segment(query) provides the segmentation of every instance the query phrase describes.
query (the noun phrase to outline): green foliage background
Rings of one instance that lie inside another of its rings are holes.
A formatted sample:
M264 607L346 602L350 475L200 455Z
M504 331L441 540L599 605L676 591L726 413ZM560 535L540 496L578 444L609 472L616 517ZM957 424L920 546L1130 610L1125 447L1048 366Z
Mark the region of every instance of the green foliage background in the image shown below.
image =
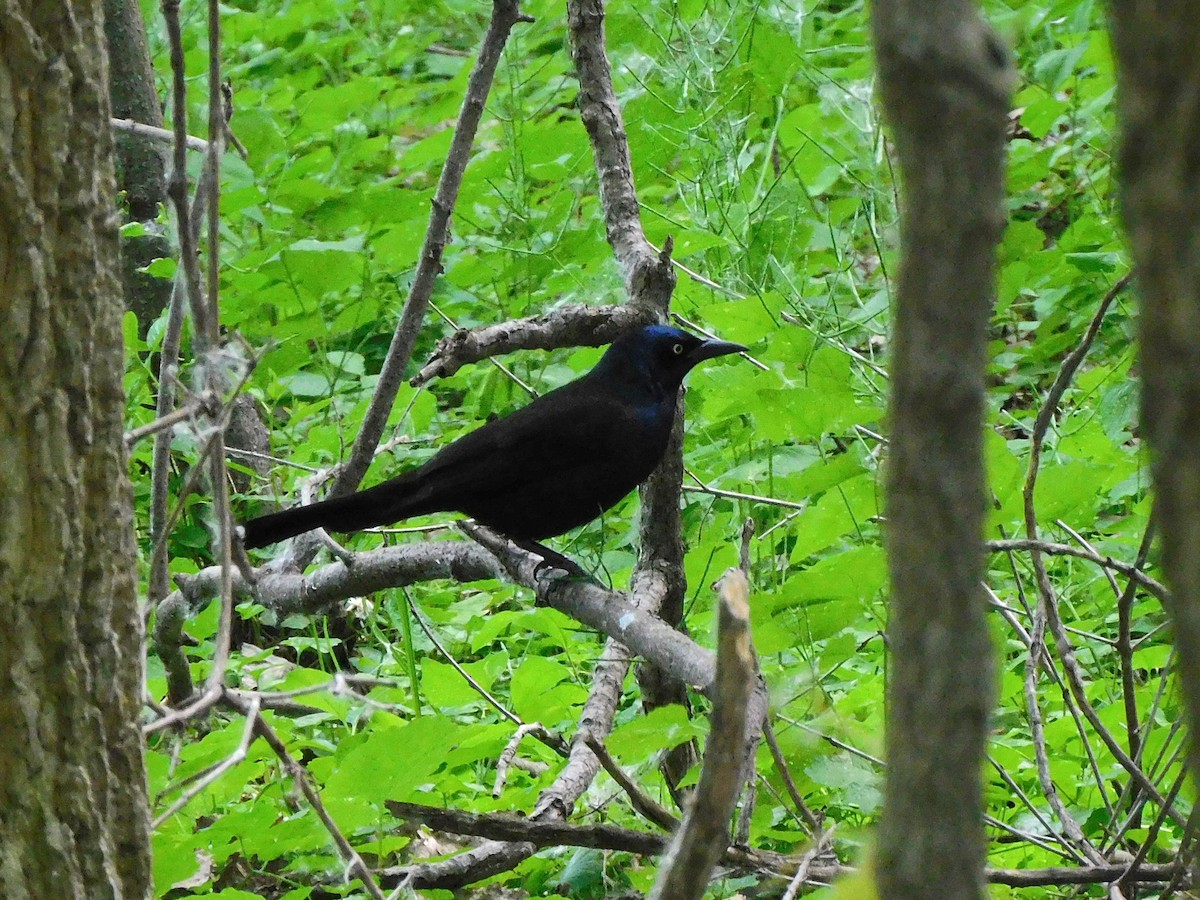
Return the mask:
M657 245L672 235L676 259L698 277L681 277L673 310L749 347L767 371L737 361L703 367L689 379L687 465L706 486L785 502L719 498L689 485L685 499L689 628L703 643L711 631L710 581L736 559L736 535L747 516L755 519L753 626L789 767L808 803L837 823L842 858L855 858L879 810L886 652L886 575L880 523L890 284L897 262L896 180L875 101L863 3L682 1L610 5L606 29L648 234ZM235 128L250 161L227 155L222 203L222 322L263 353L248 388L268 413L277 466L237 501L243 516L289 496L310 470L337 462L356 433L417 258L437 177L490 5L479 0L232 0L224 6L225 69L236 85ZM985 12L1016 49L1020 75L1009 167L1009 224L1004 236L990 366L989 461L994 502L988 538L1020 535L1030 428L1064 354L1077 345L1103 294L1129 267L1115 213L1113 68L1101 5L1090 2L986 2ZM367 597L349 624L242 608L246 639L232 670L244 685L276 691L327 685L303 699L324 713L271 720L316 778L332 814L368 861L384 864L414 839L382 807L382 799L417 800L473 810L529 811L561 763L549 750L527 741L522 754L550 765L546 774L515 773L499 800L491 797L495 760L512 731L413 626L403 593ZM604 236L591 155L576 108L562 3L528 0L522 8L538 20L512 32L454 217L454 236L415 359L451 330L545 311L563 302L619 303L623 289ZM1137 439L1133 309L1119 298L1049 434L1036 494L1043 535L1132 562L1149 516L1146 459ZM308 896L316 872L338 893L340 865L325 831L260 743L237 765L155 832L156 878L160 893L212 863L189 891L216 896ZM409 594L454 657L520 716L572 732L602 640L504 583L416 585ZM481 363L421 390L404 387L389 425L400 442L367 476L371 482L425 459L441 444L526 401L524 390L500 368ZM1001 661L988 796L990 816L1026 833L1046 834L1022 687L1027 649L1000 616L993 620ZM1060 559L1049 562L1094 704L1124 743L1114 587L1097 566ZM1100 842L1125 775L1087 729L1078 729L1052 679L1043 678L1042 703L1056 781L1066 803ZM535 893L587 897L649 887L654 866L621 854L547 850L497 881ZM1157 710L1144 758L1159 784L1169 784L1181 764L1176 699L1160 678L1170 654L1159 603L1145 597L1135 606L1139 708ZM611 747L620 762L666 799L655 754L705 729L677 708L642 717L632 683ZM226 757L241 741L241 721L215 721L203 736L158 736L148 754L155 793ZM636 554L635 498L559 545L623 587ZM787 852L804 841L765 751L751 843ZM519 354L503 362L539 392L565 382L594 363L599 350ZM142 342L129 322L129 426L153 419L151 357L163 322ZM1021 619L1036 596L1026 557L992 557L989 586ZM170 547L175 572L208 565L204 500L193 498ZM201 9L185 3L192 130L204 123L206 48ZM640 825L613 783L602 776L577 818ZM991 865L1032 868L1059 863L1051 843L993 842ZM189 623L197 675L211 662L214 608ZM363 702L331 687L339 669L389 679ZM142 526L148 501L149 441L132 458ZM181 479L198 441L181 433L175 445ZM164 694L161 667L150 657L149 693ZM1168 822L1150 861L1179 843ZM161 38L152 35L164 85L168 72ZM144 2L148 23L161 33L156 3ZM727 878L714 889L729 894L746 883Z

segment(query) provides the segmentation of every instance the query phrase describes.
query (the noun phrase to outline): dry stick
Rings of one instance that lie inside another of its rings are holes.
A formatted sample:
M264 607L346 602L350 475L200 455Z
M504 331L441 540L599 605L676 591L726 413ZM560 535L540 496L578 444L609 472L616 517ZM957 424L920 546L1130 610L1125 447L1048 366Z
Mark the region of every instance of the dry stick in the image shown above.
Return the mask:
M189 803L196 796L232 767L244 761L255 734L255 725L260 707L260 699L254 698L248 702L249 710L241 740L237 748L226 758L193 777L180 786L188 785L179 798L151 822L151 830L156 829ZM175 789L170 787L160 793L160 797Z
M602 0L567 0L568 28L572 55L580 82L580 113L594 153L607 238L624 276L631 303L665 314L675 281L675 274L669 263L671 254L667 246L660 255L647 241L641 223L629 148L621 112L613 86L604 33L604 5Z
M503 716L513 723L519 726L519 733L531 733L541 742L561 756L568 756L569 746L562 736L538 724L536 728L531 728L518 716L507 708L462 667L455 657L442 645L430 625L425 621L423 613L411 597L407 597L408 605L419 626L433 645L466 682ZM530 729L525 732L520 732L520 729Z
M568 762L551 787L542 793L530 820L540 823L555 823L563 821L594 779L599 767L596 755L584 743L586 736L603 737L611 731L622 691L622 686L633 654L627 646L609 637L593 674L593 684L581 717L578 736L572 743ZM447 860L404 867L389 873L402 887L458 887L499 872L510 870L537 851L536 844L524 841L517 843L491 842ZM666 581L656 569L641 571L633 597L635 606L625 606L628 612L635 615L654 615L667 592ZM530 573L536 564L536 557L526 553ZM677 632L663 626L668 633L681 637Z
M248 367L239 383L226 401L220 405L211 423L211 429L201 448L196 464L188 473L180 490L176 504L165 514L153 544L150 569L152 573L161 570L165 579L167 560L167 540L183 510L186 499L198 485L210 462L210 456L218 446L218 439L222 438L238 394L250 376L253 367ZM190 669L186 658L180 651L185 614L180 610L168 611L171 594L156 603L148 604L147 609L155 608L158 614L155 631L158 654L167 672L170 698L178 702L189 696L193 690ZM219 565L210 568L218 573L210 596L232 597L232 569ZM169 445L162 458L169 461ZM166 487L164 479L162 497L166 500ZM159 432L160 437L167 432Z
M1039 598L1033 625L1029 660L1026 669L1025 694L1037 756L1037 769L1044 793L1065 831L1095 863L1103 862L1103 857L1086 836L1059 796L1051 775L1043 724L1037 696L1037 683L1047 624L1054 634L1060 657L1073 656L1057 613L1057 600L1039 547L1035 543L1029 547ZM1030 443L1030 460L1023 492L1026 535L1032 543L1039 540L1034 494L1044 440L1063 395L1094 341L1107 310L1133 277L1128 273L1112 286L1103 298L1081 342L1065 359L1036 419ZM1099 722L1093 710L1084 709L1084 713L1095 727ZM1075 681L1068 670L1068 680L1074 693ZM1139 770L1130 762L1132 775ZM1087 706L1086 695L1078 705ZM1064 667L1070 668L1064 657Z
M284 691L263 691L226 688L225 693L243 702L258 701L262 708L278 711L288 715L330 714L325 709L296 702L295 698L317 693L327 693L334 698L345 698L371 709L402 715L408 711L397 704L382 703L353 689L379 687L397 689L403 686L397 680L339 673L325 683Z
M497 360L493 356L489 356L487 361L513 383L523 390L526 394L535 399L540 396L538 391L519 377L507 366ZM456 321L431 301L430 306L439 317L454 330L456 334L464 333ZM417 375L409 381L413 386L417 386Z
M162 9L168 37L173 78L173 120L175 139L172 174L167 191L176 211L181 262L194 324L198 355L206 366L205 385L221 393L214 355L217 339L216 289L220 250L213 240L214 233L219 237L216 202L219 191L219 166L223 143L223 124L211 132L206 161L212 180L209 186L210 256L208 277L210 297L206 299L200 281L198 253L191 225L186 172L187 96L178 0L163 0ZM219 687L228 661L232 614L230 533L232 525L225 471L224 438L219 428L214 434L210 459L217 524L217 551L222 567L221 618L206 697ZM215 96L210 96L210 122L222 116L219 88L219 6L216 0L209 0L210 84L215 70L218 88Z
M449 888L460 887L492 874L510 870L537 851L537 845L524 840L514 843L503 840L494 840L447 860L406 866L387 872L388 883L395 881L406 887ZM621 687L632 656L626 648L609 640L594 673L593 684L581 718L581 732L605 735L611 731L621 693ZM552 786L542 793L533 814L522 821L539 824L561 824L591 783L598 768L596 758L580 740L572 744L569 760Z
M440 642L420 611L416 603L408 596L407 601L414 618L425 635L446 660L471 687L505 718L522 728L527 727L521 718L506 707L464 669ZM547 744L561 753L565 753L565 742L559 737L557 746Z
M117 130L165 143L174 143L177 135L173 131L132 120L113 117L110 121L111 126ZM208 141L189 134L186 138L186 148L195 151L207 151Z
M1098 864L1104 861L1103 856L1090 842L1059 796L1051 773L1043 720L1037 692L1037 674L1041 664L1039 660L1044 650L1046 617L1039 604L1030 633L1029 652L1024 681L1024 693L1035 752L1037 774L1045 797L1061 823L1063 832L1080 848L1088 860Z
M1162 751L1151 768L1152 772L1165 776L1168 771L1177 770L1180 764L1180 758L1184 756L1186 749L1186 741L1181 739L1176 742L1177 738L1184 738L1186 733L1173 722ZM1137 804L1131 808L1130 812L1117 831L1118 836L1113 845L1119 847L1120 841L1125 840L1129 832L1140 825L1149 798L1139 797ZM1161 818L1164 812L1161 808L1156 818Z
M1055 833L1052 825L1040 809L1024 791L1019 784L995 758L989 753L986 758L990 764L1012 792L1019 798L1030 813L1044 829L1046 834L1051 835ZM1059 855L1067 856L1066 852Z
M355 554L353 566L338 560L309 572L260 573L253 585L240 573L235 573L233 588L236 596L253 593L256 600L283 617L293 613L317 613L344 599L422 581L448 578L462 581L491 580L503 574L495 558L474 544L461 541L419 542ZM188 661L181 649L184 639L183 627L192 609L218 592L221 575L220 567L211 566L193 575L181 573L176 577L179 588L158 605L154 634L155 649L167 670L170 697L187 698L193 689Z
M167 715L142 727L143 736L148 736L159 731L167 729L204 714L220 702L222 698L223 690L220 684L210 686L194 700L185 706L174 709Z
M1139 823L1141 809L1145 801L1144 797L1134 798L1134 794L1139 792L1137 786L1130 780L1124 785L1116 803L1117 809L1128 808L1130 813L1120 828L1110 834L1113 846L1117 845L1124 837L1125 833ZM1138 733L1142 735L1147 735L1156 722L1160 707L1169 686L1171 674L1174 670L1175 649L1172 648L1162 668L1158 687L1143 720L1139 721ZM1172 742L1181 728L1182 723L1177 719L1170 724L1167 736L1163 741L1159 755L1149 767L1150 771L1156 771ZM1134 758L1139 766L1143 765L1147 742L1142 741ZM1172 756L1180 749L1178 746Z
M1200 820L1200 807L1194 806L1188 820L1188 825L1184 832L1180 841L1179 852L1176 857L1178 869L1164 888L1158 900L1166 900L1177 897L1178 890L1186 885L1184 881L1191 881L1192 857L1194 856L1193 843Z
M469 329L458 329L440 341L428 360L409 382L417 388L436 378L453 375L464 366L520 349L556 349L566 346L598 346L610 342L621 332L639 324L648 324L659 318L654 311L631 303L597 307L580 304L565 304L548 313Z
M160 354L156 416L161 419L171 413L175 406L175 394L185 310L188 302L185 271L181 264L175 274ZM170 528L165 524L168 518L171 432L163 431L156 435L152 454L150 530L152 544L164 543ZM208 167L202 167L189 213L192 246L198 241L200 225L204 218L208 203L210 174ZM162 556L151 560L148 595L151 605L159 603L170 592L167 558Z
M498 799L502 794L507 781L508 770L514 763L520 744L526 735L533 735L544 742L548 742L550 733L540 722L520 724L507 744L498 759L496 769L496 779L492 794L493 799Z
M782 780L788 796L798 812L802 816L810 831L814 832L820 827L823 817L819 818L806 804L796 785L777 739L773 726L768 721L764 728L764 735L773 760Z
M1110 821L1116 819L1116 812L1113 806L1106 783L1106 779L1100 768L1093 742L1088 738L1086 716L1080 709L1068 684L1059 674L1056 666L1050 665L1049 668L1063 695L1063 701L1075 725L1096 784L1102 803ZM1080 542L1084 545L1083 549L1095 553L1094 548L1087 546L1080 536ZM1106 569L1102 570L1112 583L1112 574ZM1070 678L1069 672L1066 677Z
M1170 598L1169 588L1141 570L1139 563L1126 563L1083 548L1037 539L1003 539L985 541L985 549L991 552L1001 552L1026 551L1054 555L1071 556L1091 562L1101 567L1119 572L1160 600L1167 602Z
M220 392L228 385L218 362L219 344L219 309L220 233L219 209L221 160L224 149L225 122L223 98L221 90L221 40L219 0L208 0L209 69L209 146L205 166L210 169L208 229L207 282L207 307L204 320L196 319L197 355L204 367L204 382L209 391ZM228 463L225 451L224 428L220 427L216 432L208 462L216 525L213 549L221 567L220 612L212 666L207 679L210 688L223 685L231 651L233 608L232 574L233 570L232 545L233 522L229 492Z
M169 505L154 540L151 557L151 569L152 573L161 567L165 578L167 570L167 547L168 539L183 511L185 501L197 487L204 473L204 466L213 448L217 429L213 429L201 445L196 465L188 471L178 493L178 497L173 508ZM219 580L215 585L219 591Z
M282 616L298 613L312 614L326 609L341 600L391 588L404 587L419 581L451 579L465 582L500 578L503 573L496 559L476 545L463 541L437 541L406 544L355 553L350 567L341 561L332 562L305 573L269 573L260 575L253 586L239 577L234 585L239 593L253 588L256 599ZM211 596L220 572L214 565L192 575L181 573L176 577L182 595L180 602L197 602Z
M1129 755L1136 760L1140 758L1142 742L1135 687L1132 640L1132 612L1137 584L1131 577L1117 599L1118 623L1117 652L1121 668L1123 702L1126 720ZM1134 565L1139 572L1147 561L1155 533L1154 511L1152 506L1149 520ZM1136 793L1131 799L1131 807L1136 800ZM1153 723L1148 723L1148 729Z
M785 811L805 835L811 834L808 827L803 821L798 813L788 807L789 800L770 780L765 773L755 772L756 788L764 790L773 797L777 805Z
M180 251L180 264L184 272L185 284L197 335L210 335L207 305L203 297L196 241L193 236L188 201L188 181L186 167L187 141L187 99L185 62L179 18L180 0L162 0L161 6L168 38L172 76L172 116L175 141L173 149L172 173L168 183L168 194L175 210Z
M1107 884L1116 880L1124 874L1126 866L1122 864L1101 863L1093 866L1071 867L1054 867L1042 869L988 869L985 873L989 883L1020 887ZM1161 883L1179 874L1181 869L1178 863L1141 866L1136 872L1134 879L1141 883Z
M540 846L580 846L650 855L662 853L666 840L665 836L608 825L584 826L534 822L529 819L504 813L479 814L412 803L388 801L387 806L394 815L405 820L422 822L434 830L501 840L526 842ZM1126 870L1126 864L1105 864L1093 866L1022 869L989 868L984 872L989 883L1021 887L1104 884L1118 880ZM798 859L775 853L730 847L723 853L722 862L745 870L793 875L810 854L806 853ZM1175 876L1187 877L1186 868L1178 861L1174 863L1138 866L1134 878L1141 883L1162 883ZM810 861L809 878L825 880L855 871L845 866L812 865ZM387 869L377 873L390 881L403 875L403 869Z
M552 606L575 620L598 630L632 649L634 653L688 684L707 692L715 676L715 658L713 653L666 624L656 616L635 606L620 594L590 583L536 575L539 557L517 547L501 536L473 523L461 523L461 529L495 555L515 582L537 590L539 602Z
M581 737L586 745L597 757L605 771L612 777L627 795L634 810L650 821L667 831L674 831L680 820L648 794L629 776L613 758L603 743L591 734L581 733Z
M528 818L502 813L481 814L405 802L387 801L386 806L397 818L420 822L435 830L505 841L524 842L538 846L579 846L636 853L642 855L659 855L667 849L668 836L606 824L586 826L532 821ZM737 868L782 875L793 870L796 863L782 854L766 851L730 847L723 850L722 861ZM822 877L830 877L850 871L839 866L820 866Z
M721 578L718 635L718 650L711 730L705 748L700 780L684 824L676 833L650 895L650 900L694 900L702 895L711 875L712 868L728 845L728 823L743 781L743 742L752 687L756 682L756 668L749 630L748 581L739 570L731 569Z
M985 583L984 588L993 607L997 609L1028 650L1032 651L1034 644L1032 636L1022 625L1014 611L1000 602L993 590ZM1051 825L1015 781L989 754L988 759L1009 787L1022 801L1048 834L1062 840ZM1079 718L1069 691L1056 667L1049 665L1048 670L1062 694L1064 701L1078 727ZM1064 839L1063 846L1070 851L1071 847ZM1075 857L1077 861L1085 861L1076 852ZM1089 751L1089 758L1095 768L1095 762ZM1081 739L1085 739L1081 729Z
M808 807L799 792L782 752L769 717L763 721L763 733L771 753L773 761L783 781L789 797L811 832L819 828L820 822ZM739 553L739 569L749 579L751 562L750 553L751 541L755 532L755 524L753 518L747 518L742 526ZM739 824L739 843L745 843L750 824L749 820L753 807L753 803L746 803L743 808L743 812ZM756 671L761 669L756 655L755 661Z
M385 900L384 895L371 871L358 853L345 837L324 806L319 794L312 784L306 770L289 752L284 743L256 709L251 717L252 703L245 703L235 696L227 694L224 699L229 705L253 719L256 733L266 741L280 761L284 769L304 795L330 835L342 858L347 864L347 872L356 874L369 894L376 900Z
M215 398L202 396L166 415L144 425L131 429L124 434L124 441L127 449L130 449L143 439L171 429L196 415Z
M1130 879L1133 872L1143 864L1151 848L1156 842L1162 826L1167 816L1167 810L1172 807L1179 791L1188 777L1187 767L1182 767L1168 792L1166 800L1167 806L1159 811L1145 838L1140 844L1136 853L1130 862L1126 873L1117 883L1117 888L1129 897L1132 883Z
M686 474L698 483L694 486L690 485L683 486L683 491L701 493L726 499L738 500L800 511L807 509L809 503L791 501L759 495L727 490L713 487L705 482L690 470L686 470Z
M307 573L261 573L253 586L235 572L234 593L238 595L252 591L257 600L283 617L293 613L316 613L347 597L363 595L420 581L450 578L462 581L500 578L501 571L495 558L474 544L456 541L416 543L355 554L352 567L340 561L325 565ZM214 594L221 575L219 567L211 566L194 575L179 574L176 579L180 588L159 604L155 625L154 642L167 670L171 697L188 697L192 689L188 661L180 649L183 642L183 628L191 607ZM154 722L153 730L163 727Z
M436 279L442 270L441 260L449 235L450 219L499 60L511 29L517 22L533 22L532 18L521 13L515 0L494 0L492 17L470 76L454 134L432 203L430 220L409 295L380 373L377 387L363 419L360 431L344 467L337 477L330 492L333 497L348 494L357 487L371 462L373 452L381 437L423 321Z
M1022 602L1023 608L1019 610L1002 602L993 592L990 596L989 601L994 608L1006 614L1016 617L1022 615L1032 619L1027 606ZM1116 640L1072 626L1068 626L1067 630L1071 633L1101 645L1116 646Z
M1018 636L1032 656L1041 645L1035 641L1032 633L1023 628L1013 611L1001 604L991 588L985 584L984 589L993 605ZM1086 739L1086 734L1069 690L1057 668L1052 664L1045 666L1062 694L1063 700L1075 723L1088 755L1092 769L1096 771L1096 762ZM1025 801L1047 833L1056 837L1078 862L1085 862L1084 858L1066 841L1049 824L1001 769L996 766L1002 777ZM1048 774L1049 753L1045 752L1044 735L1040 730L1035 729L1034 739L1040 775L1042 763L1045 759ZM1029 682L1025 681L1027 706L1030 701L1028 692ZM1040 704L1037 709L1039 727L1040 725ZM1105 796L1106 809L1112 809ZM1043 741L1041 747L1036 746L1039 740Z
M1095 777L1095 782L1109 818L1109 822L1116 821L1117 813L1110 799L1105 777L1100 773L1098 763L1090 741L1084 740L1084 747ZM1136 728L1130 740L1135 740L1137 723L1136 702L1133 693L1131 657L1127 668L1122 660L1123 675L1127 670L1131 680L1127 683L1122 679L1125 709L1127 716L1127 725L1131 720ZM1054 523L1065 531L1087 551L1096 553L1095 547L1079 532L1062 519L1057 519ZM1111 569L1107 567L1102 567L1102 572L1119 604L1122 592ZM1132 591L1137 582L1130 578L1126 587ZM1134 569L1138 568L1146 562L1143 557L1140 562L1135 562ZM1152 529L1148 524L1146 534L1152 534ZM1074 630L1064 625L1064 630L1069 633ZM1131 750L1129 754L1132 760L1137 755ZM1143 535L1143 548L1147 544ZM1132 703L1132 720L1129 716L1131 708ZM1072 713L1077 719L1077 713Z
M881 770L887 770L883 760L804 723L781 715L780 719L788 724L801 729L828 743L832 746L870 763ZM1036 835L1019 829L990 815L985 815L984 820L986 824L1049 852L1062 856L1066 855L1063 849L1047 842ZM1055 834L1054 836L1067 850L1073 853L1073 860L1084 862L1082 855L1074 851L1067 842Z
M1047 623L1052 630L1069 687L1077 705L1111 754L1143 791L1160 806L1166 802L1164 796L1137 764L1124 750L1101 719L1094 707L1087 698L1084 673L1075 655L1073 646L1063 626L1057 610L1057 600L1051 595L1052 603L1048 605ZM1166 812L1181 828L1187 819L1177 810L1169 806Z
M787 888L780 900L795 900L800 888L807 882L810 868L814 860L823 853L827 852L832 845L832 839L835 825L821 834L811 848L804 853L797 868L796 874L792 877Z

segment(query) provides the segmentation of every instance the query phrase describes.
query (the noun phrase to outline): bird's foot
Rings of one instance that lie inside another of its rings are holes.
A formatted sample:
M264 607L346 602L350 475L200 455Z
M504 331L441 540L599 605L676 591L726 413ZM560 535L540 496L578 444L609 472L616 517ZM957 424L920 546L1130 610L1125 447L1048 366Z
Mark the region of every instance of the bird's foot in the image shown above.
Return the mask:
M568 578L588 581L595 580L580 565L570 558L534 541L526 541L520 542L514 541L518 546L527 551L541 557L534 570L534 579L539 580L543 577L550 577L549 573L556 572L564 572Z

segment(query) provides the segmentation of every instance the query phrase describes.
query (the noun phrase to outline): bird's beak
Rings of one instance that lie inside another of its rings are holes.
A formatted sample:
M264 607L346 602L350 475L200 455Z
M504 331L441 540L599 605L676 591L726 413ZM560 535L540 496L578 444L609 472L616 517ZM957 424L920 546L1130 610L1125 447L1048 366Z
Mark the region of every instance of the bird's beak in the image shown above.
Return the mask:
M694 365L705 360L725 355L744 352L749 349L745 346L731 342L716 340L708 340L694 349L690 355L690 362Z

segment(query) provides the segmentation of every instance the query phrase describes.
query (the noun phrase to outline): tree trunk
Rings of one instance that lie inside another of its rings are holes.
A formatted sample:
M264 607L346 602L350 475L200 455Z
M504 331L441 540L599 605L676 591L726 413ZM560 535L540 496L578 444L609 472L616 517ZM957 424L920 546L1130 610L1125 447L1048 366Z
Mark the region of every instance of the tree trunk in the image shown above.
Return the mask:
M116 136L116 155L118 187L125 194L130 220L148 223L146 235L122 238L122 280L127 307L137 315L140 334L145 337L151 324L165 309L171 294L171 282L139 271L155 259L171 256L171 247L156 220L160 204L166 203L165 146L146 137L119 132ZM160 127L164 121L139 3L135 0L103 0L106 44L109 58L109 90L113 115Z
M1190 717L1192 772L1200 774L1200 743L1196 739L1200 717L1200 341L1200 56L1196 52L1200 23L1192 6L1120 0L1112 4L1112 22L1118 66L1118 107L1121 123L1120 165L1123 208L1142 297L1140 320L1143 422L1150 445L1165 572L1172 594L1170 612L1174 623L1178 670Z
M142 687L141 621L136 602L131 500L122 435L123 361L112 150L100 0L13 0L0 17L0 291L0 520L0 741L0 894L8 900L24 898L145 898L151 894L146 786L138 721Z
M163 115L140 7L137 0L104 0L105 35L109 58L109 87L113 115L159 127L163 127ZM143 221L157 218L159 204L166 202L165 155L162 144L136 135L121 133L116 136L116 151L119 190L125 191L132 219Z
M887 496L887 538L892 596L889 629L892 669L889 683L886 738L888 769L878 855L878 893L886 898L985 898L981 770L992 703L993 660L981 582L984 571L982 545L986 490L983 450L984 380L988 323L995 289L995 249L1003 224L1003 159L1011 70L1006 55L972 5L964 0L876 0L873 23L882 98L892 128L901 171L901 263L896 295Z

